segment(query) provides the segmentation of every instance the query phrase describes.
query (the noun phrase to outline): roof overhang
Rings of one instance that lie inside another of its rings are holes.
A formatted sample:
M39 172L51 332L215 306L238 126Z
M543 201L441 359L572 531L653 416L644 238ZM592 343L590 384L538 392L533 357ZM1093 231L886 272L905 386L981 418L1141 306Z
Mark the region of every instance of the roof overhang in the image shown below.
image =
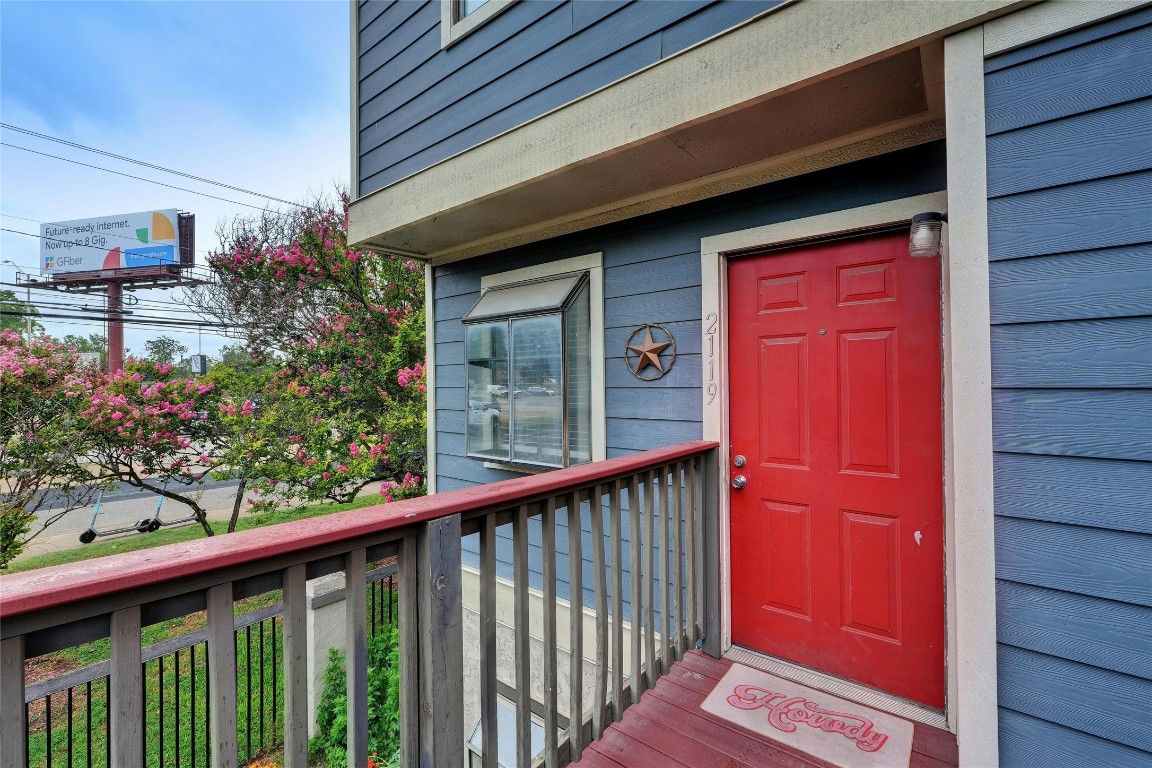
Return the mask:
M1005 0L823 2L818 0L796 0L358 200L351 205L349 240L360 247L372 247L445 263L516 246L938 139L944 135L942 107L942 39L949 34L1027 4Z

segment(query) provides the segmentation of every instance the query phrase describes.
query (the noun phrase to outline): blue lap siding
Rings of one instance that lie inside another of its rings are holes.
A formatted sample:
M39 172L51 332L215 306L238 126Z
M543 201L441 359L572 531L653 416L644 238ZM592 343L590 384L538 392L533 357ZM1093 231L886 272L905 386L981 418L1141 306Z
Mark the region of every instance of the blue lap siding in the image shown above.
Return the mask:
M604 283L606 413L606 445L608 458L702 437L702 395L700 242L703 237L936 191L944 188L944 146L936 143L638 218L554 240L459 263L437 267L434 274L436 366L437 489L442 492L517 476L490 468L465 456L464 350L461 318L479 298L481 276L596 252L603 253ZM624 342L635 326L649 322L665 324L677 341L677 360L668 376L643 385L627 372L623 357ZM560 595L567 599L567 529L561 524L558 535ZM532 524L530 557L534 583L538 581L540 530L536 521ZM498 549L501 575L511 576L510 542L502 541ZM591 600L592 564L585 563L586 602ZM466 543L465 561L476 564L476 541ZM624 540L631 541L625 516ZM586 532L584 558L590 558Z
M989 197L989 233L996 533L998 658L1001 765L1147 766L1152 763L1152 509L1152 219L1152 10L1147 9L988 59L985 72Z
M521 0L447 49L441 49L441 6L439 0L370 0L360 4L358 23L359 82L356 90L359 136L358 176L363 196L635 72L774 7L780 0Z

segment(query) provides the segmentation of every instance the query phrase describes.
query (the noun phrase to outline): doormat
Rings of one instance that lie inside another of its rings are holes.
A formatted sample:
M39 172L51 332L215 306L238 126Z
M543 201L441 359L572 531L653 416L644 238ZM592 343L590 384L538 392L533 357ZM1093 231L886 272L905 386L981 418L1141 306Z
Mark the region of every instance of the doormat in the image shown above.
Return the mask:
M740 664L733 664L701 705L702 709L722 719L843 768L908 768L914 727L910 722Z

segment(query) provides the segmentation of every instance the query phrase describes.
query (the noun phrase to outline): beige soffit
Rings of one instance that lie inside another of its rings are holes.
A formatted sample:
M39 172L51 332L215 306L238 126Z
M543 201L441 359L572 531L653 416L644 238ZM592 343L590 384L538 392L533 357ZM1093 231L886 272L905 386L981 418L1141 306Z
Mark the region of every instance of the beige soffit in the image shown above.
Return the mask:
M939 138L943 129L925 93L933 76L920 72L920 110L898 99L915 91L909 56L918 52L922 69L935 56L931 42L1024 4L1007 0L957 0L934 2L804 0L791 3L356 201L350 213L350 239L358 245L380 247L444 262L454 260L590 226ZM797 123L790 134L775 132L779 146L766 146L759 158L726 154L768 121L792 119L797 112L811 115L807 124ZM840 99L862 88L881 95L892 76L900 82L887 112L861 102L858 115L838 110ZM707 141L727 118L741 142ZM860 122L838 136L834 129L847 114ZM810 133L819 137L809 145L797 145L793 137ZM825 105L824 110L802 112L806 100ZM609 184L604 175L613 165L621 169ZM698 156L684 141L699 141ZM853 87L836 87L836 77Z

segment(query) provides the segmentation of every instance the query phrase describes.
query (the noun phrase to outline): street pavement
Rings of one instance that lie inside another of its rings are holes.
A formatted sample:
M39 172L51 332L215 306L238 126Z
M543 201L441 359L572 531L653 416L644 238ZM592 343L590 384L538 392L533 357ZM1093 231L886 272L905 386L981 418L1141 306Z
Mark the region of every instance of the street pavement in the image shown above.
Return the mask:
M158 495L120 484L104 494L95 528L100 531L132 527L138 520L156 517ZM93 505L71 511L31 541L17 560L36 555L84 546L79 540L80 534L92 524ZM199 503L206 509L210 520L229 519L239 480L207 480L203 486ZM171 499L165 499L159 514L162 521L176 520L190 516L191 508ZM97 537L95 541L104 541L127 536L148 536L134 531ZM40 510L36 526L45 518L57 513L58 509ZM242 515L249 505L245 502L242 508ZM249 492L245 498L255 498ZM194 521L183 525L196 525Z

